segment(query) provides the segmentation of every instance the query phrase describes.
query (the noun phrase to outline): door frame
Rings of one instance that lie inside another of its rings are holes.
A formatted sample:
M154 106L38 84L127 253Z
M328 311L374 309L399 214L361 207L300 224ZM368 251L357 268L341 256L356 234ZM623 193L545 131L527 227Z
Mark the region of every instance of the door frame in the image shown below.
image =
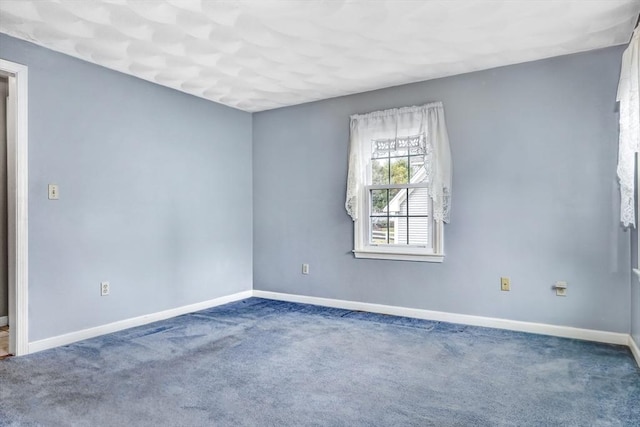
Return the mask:
M9 78L9 99L12 105L7 105L7 139L8 251L8 272L9 284L8 295L10 335L9 342L9 353L19 356L29 354L28 327L28 68L24 65L0 59L0 74Z

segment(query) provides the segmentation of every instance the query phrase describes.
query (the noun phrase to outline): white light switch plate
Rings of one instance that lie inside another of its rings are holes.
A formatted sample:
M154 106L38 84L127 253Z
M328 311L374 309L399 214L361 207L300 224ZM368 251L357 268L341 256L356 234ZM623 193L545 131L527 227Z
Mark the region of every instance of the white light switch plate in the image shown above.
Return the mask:
M49 184L48 187L48 199L51 200L58 200L59 198L59 192L58 185L54 184Z

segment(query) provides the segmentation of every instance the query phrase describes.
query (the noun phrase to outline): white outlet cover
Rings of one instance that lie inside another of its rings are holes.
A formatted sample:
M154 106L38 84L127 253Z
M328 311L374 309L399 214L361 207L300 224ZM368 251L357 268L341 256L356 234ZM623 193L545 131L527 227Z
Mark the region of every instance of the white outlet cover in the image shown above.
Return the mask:
M105 296L109 295L110 291L110 286L109 282L104 281L106 282L101 282L100 290L101 292L101 296Z

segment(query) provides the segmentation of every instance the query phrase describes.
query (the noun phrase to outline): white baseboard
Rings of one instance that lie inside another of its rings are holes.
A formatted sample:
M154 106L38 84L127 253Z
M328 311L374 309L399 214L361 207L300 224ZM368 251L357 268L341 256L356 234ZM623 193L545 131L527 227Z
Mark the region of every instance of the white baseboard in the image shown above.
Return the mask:
M570 327L485 317L443 312L377 304L298 295L257 290L253 290L253 296L262 298L330 307L409 317L435 321L440 321L452 323L486 327L576 339L629 346L630 335L623 333L618 333Z
M175 308L163 311L123 320L70 333L40 340L29 343L29 353L32 353L60 346L110 333L166 319L193 312L248 298L252 296L252 291L248 290L230 295L221 297L206 301Z
M252 296L268 299L310 304L322 306L423 319L428 320L525 332L629 346L640 367L640 349L631 336L627 334L527 322L427 310L369 303L255 290L250 290L189 305L111 323L29 343L28 350L32 353L103 335L201 310L248 298ZM0 317L0 326L7 325L7 317Z
M1 316L0 319L0 327L7 326L8 324L8 316Z
M631 335L630 334L628 342L628 345L639 367L640 367L640 348Z

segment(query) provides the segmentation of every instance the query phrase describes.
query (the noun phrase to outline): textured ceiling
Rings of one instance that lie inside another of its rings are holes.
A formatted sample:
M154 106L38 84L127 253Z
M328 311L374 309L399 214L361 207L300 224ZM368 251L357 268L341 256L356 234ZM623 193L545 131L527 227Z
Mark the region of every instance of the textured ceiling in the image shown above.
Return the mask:
M219 1L209 0L0 0L0 31L91 62L246 111L258 111L439 77L627 43L640 10L640 0L451 0L447 1L359 0Z

